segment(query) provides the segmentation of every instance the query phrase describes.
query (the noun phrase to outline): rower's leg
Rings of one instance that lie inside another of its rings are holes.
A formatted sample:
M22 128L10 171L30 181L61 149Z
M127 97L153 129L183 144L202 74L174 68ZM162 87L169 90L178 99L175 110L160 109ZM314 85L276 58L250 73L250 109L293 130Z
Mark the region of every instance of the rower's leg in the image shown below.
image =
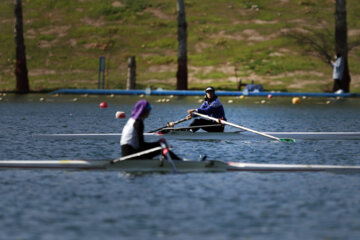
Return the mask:
M199 120L198 125L214 125L218 124L219 125L217 126L206 127L202 127L202 129L208 132L223 132L224 130L224 125L219 124L218 123L214 121L203 119L196 119Z
M123 145L121 145L122 154L122 158L123 157L139 152L135 150L131 145L127 144Z
M189 125L192 127L202 125L202 123L201 125L202 119L194 119L192 123ZM201 128L194 128L190 129L190 131L195 132L199 130Z
M160 146L160 145L158 141L156 142L145 142L144 145L145 145L143 149L142 150L142 151L154 148ZM157 151L150 153L141 156L142 159L151 159L161 154L163 152L160 150L158 151Z
M157 156L161 154L162 154L162 150L161 150L150 153L146 154L147 155L143 155L138 159L152 159ZM144 150L151 149L155 147L160 146L159 142L145 142L146 146L145 149L141 149ZM169 151L169 153L172 159L175 160L182 160L181 158L176 155L176 154L171 151Z
M224 132L224 127L223 125L219 125L219 126L210 127L206 128L202 128L206 131L209 132Z
M160 146L159 143L160 142L146 142L145 145L146 146L142 149L135 149L130 145L129 144L123 145L121 146L122 150L122 156L124 157L133 154L143 151L147 150ZM142 159L151 159L161 154L163 152L160 150L158 151L152 152L150 153L135 157L129 159L133 160Z
M146 154L147 155L142 155L142 156L138 158L140 159L153 159L155 157L160 155L161 154L161 150L154 152Z

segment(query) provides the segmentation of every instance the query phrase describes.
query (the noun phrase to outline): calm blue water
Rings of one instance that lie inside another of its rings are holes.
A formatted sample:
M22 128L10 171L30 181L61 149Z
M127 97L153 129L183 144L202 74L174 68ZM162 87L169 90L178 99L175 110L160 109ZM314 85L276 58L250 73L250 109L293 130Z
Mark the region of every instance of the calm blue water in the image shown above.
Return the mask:
M36 240L79 239L266 239L360 239L360 174L307 173L249 173L151 174L140 176L133 176L115 172L78 172L42 170L2 170L0 174L0 239L32 239ZM31 134L50 133L120 132L126 120L114 119L115 111L124 110L129 117L132 106L140 97L51 96L47 95L13 96L4 96L0 104L0 159L106 159L119 157L121 153L118 141L86 139L65 141L61 140L32 138ZM225 105L228 121L261 131L360 131L360 101L355 99L336 100L326 99L304 99L300 105L292 105L289 98L273 99L261 105L261 98L251 98L244 100L232 98L220 98ZM360 140L342 141L298 141L294 144L260 140L256 141L208 141L204 142L188 141L170 141L176 153L187 158L197 158L201 154L207 154L209 159L219 159L225 161L262 162L267 163L336 164L360 165ZM175 97L168 103L157 103L158 97L148 97L153 106L152 114L145 122L146 130L160 127L169 121L184 118L186 110L200 105L195 97L179 98ZM101 101L108 102L109 108L101 110L98 106Z

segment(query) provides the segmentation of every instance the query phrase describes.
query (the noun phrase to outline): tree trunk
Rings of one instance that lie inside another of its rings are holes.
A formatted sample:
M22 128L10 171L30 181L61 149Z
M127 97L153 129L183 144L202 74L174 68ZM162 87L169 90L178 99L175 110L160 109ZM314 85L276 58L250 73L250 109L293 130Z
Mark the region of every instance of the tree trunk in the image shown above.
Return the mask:
M28 73L26 61L26 57L24 40L23 33L23 23L22 4L22 0L14 0L15 6L14 10L15 20L15 29L14 31L15 35L16 57L15 76L16 74L16 92L21 93L28 93L29 91L29 86Z
M128 75L126 89L128 90L132 89L136 89L136 61L135 56L133 56L128 59Z
M336 0L335 19L335 49L337 53L339 53L343 56L345 64L343 76L341 80L341 89L345 92L349 92L350 88L350 83L351 79L348 66L348 51L347 36L346 5L346 0Z
M187 90L188 80L187 59L187 27L185 13L185 7L184 0L178 0L178 19L177 17L178 25L178 67L176 76L177 78L177 90Z

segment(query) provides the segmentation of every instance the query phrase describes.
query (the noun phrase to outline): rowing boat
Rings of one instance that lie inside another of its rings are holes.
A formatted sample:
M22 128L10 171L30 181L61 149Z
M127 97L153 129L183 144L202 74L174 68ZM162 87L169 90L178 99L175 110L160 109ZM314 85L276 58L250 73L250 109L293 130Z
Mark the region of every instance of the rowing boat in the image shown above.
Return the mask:
M72 170L108 170L129 173L169 173L173 172L173 167L168 161L150 160L126 160L115 163L113 163L109 160L95 160L93 161L83 160L5 160L0 160L0 169L39 169ZM249 163L233 162L226 162L215 160L207 160L205 161L174 161L178 173L212 172L234 172L238 171L243 172L326 172L349 173L360 173L360 166L332 165L318 165L282 164Z
M216 132L203 132L199 131L194 133L190 131L171 131L167 133L144 133L145 139L148 140L155 140L164 137L169 140L267 140L268 138L245 131L223 132L222 133ZM293 138L297 140L360 140L360 132L264 132L264 133L280 138ZM77 133L75 134L34 134L33 137L40 138L51 138L68 140L69 139L80 139L84 138L99 139L120 139L121 135L120 133Z
M260 135L254 134L250 132L245 131L225 132L221 133L215 132L195 132L195 133L188 131L173 131L160 136L166 137L166 139L183 140L268 140L268 138ZM360 139L360 132L264 132L265 134L273 136L279 138L293 138L299 140L353 140ZM146 134L144 136L150 136L152 135Z

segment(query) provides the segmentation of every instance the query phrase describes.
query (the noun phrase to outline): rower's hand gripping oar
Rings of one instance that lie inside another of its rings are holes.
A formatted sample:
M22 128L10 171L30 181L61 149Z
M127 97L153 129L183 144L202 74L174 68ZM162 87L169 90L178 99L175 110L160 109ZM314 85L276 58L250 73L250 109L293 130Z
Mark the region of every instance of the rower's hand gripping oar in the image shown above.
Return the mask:
M170 126L166 125L165 126L152 130L147 133L152 133L157 132L165 128L169 127ZM181 119L179 120L174 122L174 126L175 125L177 124L185 121L189 119L186 118Z
M237 128L251 132L267 137L278 141L287 142L295 142L295 139L287 138L278 138L274 136L269 135L265 133L259 132L255 130L245 127L228 122L224 120L220 120L216 118L211 117L206 115L195 112L191 113L194 115L196 115L202 118L212 120L218 122L219 122L222 124L224 124Z

